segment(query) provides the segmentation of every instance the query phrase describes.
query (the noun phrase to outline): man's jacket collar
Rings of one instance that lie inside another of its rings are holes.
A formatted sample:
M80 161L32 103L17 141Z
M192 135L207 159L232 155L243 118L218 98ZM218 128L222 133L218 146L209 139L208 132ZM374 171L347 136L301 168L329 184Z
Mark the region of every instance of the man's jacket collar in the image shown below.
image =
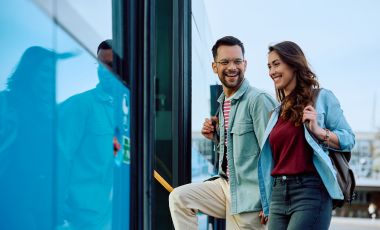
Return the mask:
M249 84L248 80L244 79L243 80L243 81L240 86L238 90L237 90L233 96L232 100L239 100L241 96L245 95L244 94L247 90L249 88ZM225 96L224 92L222 92L222 93L219 97L217 101L220 103L223 103Z

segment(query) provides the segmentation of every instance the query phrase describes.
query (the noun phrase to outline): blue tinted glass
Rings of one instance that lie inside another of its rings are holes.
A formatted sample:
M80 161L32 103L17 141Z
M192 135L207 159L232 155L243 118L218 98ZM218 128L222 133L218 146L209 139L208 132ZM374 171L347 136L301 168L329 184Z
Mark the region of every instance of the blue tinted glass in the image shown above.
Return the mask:
M129 92L109 69L101 64L71 37L58 26L29 0L15 0L0 4L1 41L3 45L1 57L2 65L0 72L0 214L0 229L117 229L121 226L129 226L129 165L130 161Z
M0 70L0 177L1 184L0 195L0 229L52 229L53 225L54 204L53 199L53 175L55 140L54 112L55 108L55 71L58 55L51 50L52 45L53 24L42 12L29 1L16 0L14 1L1 1L0 6L1 38L2 50L1 54L2 66Z
M57 86L58 116L57 120L58 154L58 175L59 179L58 188L58 221L61 227L70 227L76 229L116 229L120 221L116 218L121 209L125 211L122 215L129 216L129 209L117 207L122 199L124 205L128 205L129 193L129 165L130 161L129 142L129 91L120 82L115 74L111 71L110 67L99 62L63 31L58 30L57 35L59 52L73 54L72 58L59 62L57 66ZM113 55L111 49L101 49L99 56L105 53L106 63L111 64ZM122 183L126 183L122 189L121 182L114 183L117 178L123 178ZM121 189L125 195L121 196Z

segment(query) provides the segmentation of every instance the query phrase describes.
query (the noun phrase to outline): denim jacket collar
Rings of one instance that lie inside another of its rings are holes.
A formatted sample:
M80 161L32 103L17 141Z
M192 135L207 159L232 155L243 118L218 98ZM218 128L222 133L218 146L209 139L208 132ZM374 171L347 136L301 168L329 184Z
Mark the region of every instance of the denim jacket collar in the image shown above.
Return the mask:
M233 100L238 100L242 97L249 87L249 83L248 80L244 79L243 80L243 81L241 85L238 90L237 90L233 96L232 100L235 101ZM222 103L223 103L225 96L224 92L222 92L222 93L219 97L217 101L221 104Z

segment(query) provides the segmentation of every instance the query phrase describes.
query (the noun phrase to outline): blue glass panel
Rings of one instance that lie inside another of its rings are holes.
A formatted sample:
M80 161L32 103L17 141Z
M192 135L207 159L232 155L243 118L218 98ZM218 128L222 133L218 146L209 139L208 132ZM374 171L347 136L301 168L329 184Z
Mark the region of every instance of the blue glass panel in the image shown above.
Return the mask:
M101 64L76 41L74 33L70 36L29 0L14 0L0 3L0 26L2 50L1 56L0 82L0 229L104 229L118 229L129 224L129 134L129 90L122 85L114 74Z
M1 1L0 6L1 37L2 51L0 55L3 64L0 70L0 179L1 186L0 193L0 229L36 229L41 230L53 228L54 214L53 190L55 138L55 80L56 62L61 58L52 50L53 24L50 19L29 1L15 0L13 1Z
M116 75L110 71L109 67L97 62L96 58L92 56L72 38L62 31L57 31L58 46L60 53L70 53L76 55L59 63L57 67L58 133L58 162L57 166L59 179L58 188L58 223L61 228L86 229L119 229L122 221L128 221L129 213L129 137L130 133L129 126L129 90L121 84Z

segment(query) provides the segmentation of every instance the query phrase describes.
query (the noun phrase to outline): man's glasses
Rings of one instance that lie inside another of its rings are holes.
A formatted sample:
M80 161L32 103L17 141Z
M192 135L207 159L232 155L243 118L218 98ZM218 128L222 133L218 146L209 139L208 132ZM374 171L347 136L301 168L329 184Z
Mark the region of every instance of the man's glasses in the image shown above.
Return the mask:
M243 64L244 63L244 59L236 59L230 60L226 59L222 59L222 60L215 62L223 66L226 66L230 64L231 61L234 65L239 66Z

